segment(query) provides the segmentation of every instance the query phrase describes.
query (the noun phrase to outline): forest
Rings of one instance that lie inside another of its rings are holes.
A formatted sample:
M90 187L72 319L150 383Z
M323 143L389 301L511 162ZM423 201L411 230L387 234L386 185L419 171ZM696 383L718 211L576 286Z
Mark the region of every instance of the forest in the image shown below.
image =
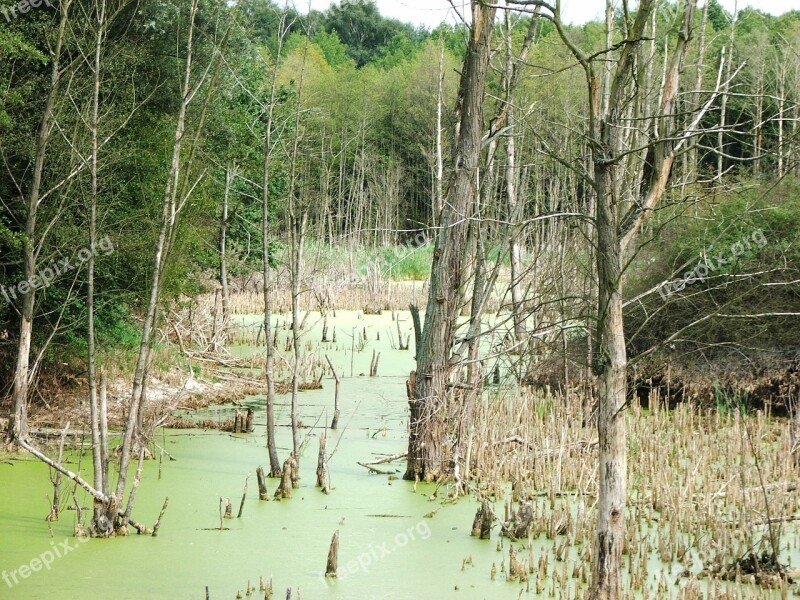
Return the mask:
M0 0L0 598L57 598L102 594L112 599L197 597L398 598L789 598L800 594L800 327L800 7L777 17L742 3L728 11L716 0L606 0L605 19L577 25L562 20L562 0L446 1L456 18L431 29L384 17L374 0L340 0L322 12L279 0Z

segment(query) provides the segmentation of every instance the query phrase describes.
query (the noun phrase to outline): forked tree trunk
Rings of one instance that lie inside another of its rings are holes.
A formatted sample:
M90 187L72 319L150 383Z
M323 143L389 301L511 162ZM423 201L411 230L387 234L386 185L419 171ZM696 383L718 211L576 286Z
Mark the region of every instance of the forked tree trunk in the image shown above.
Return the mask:
M446 446L446 425L442 415L451 371L450 359L457 317L462 301L462 279L468 224L476 191L476 181L480 159L483 125L484 92L490 51L490 43L496 9L476 0L472 0L472 24L459 92L459 126L454 153L455 176L443 211L433 259L428 301L420 346L417 350L417 374L410 399L410 425L407 467L404 478L430 481L452 472L452 464Z
M598 67L596 56L587 54L568 35L561 19L560 6L520 0L508 0L513 4L538 5L552 12L551 18L562 40L583 68L587 83L589 142L592 152L592 176L586 180L596 194L595 221L597 244L598 301L596 347L592 363L599 385L599 472L598 511L592 569L592 581L586 596L592 600L617 600L622 594L621 558L625 537L625 510L627 498L627 458L625 416L627 396L625 372L627 362L622 313L622 267L626 251L665 193L676 154L691 135L707 107L703 108L685 132L678 133L676 111L679 95L679 80L691 34L696 0L688 0L674 51L665 70L659 95L659 107L651 114L641 115L637 126L659 132L659 137L651 139L642 160L624 162L624 156L630 156L631 136L624 131L629 127L628 106L641 100L642 88L637 83L646 62L642 56L641 48L649 22L658 5L657 0L640 0L633 25L624 31L629 42L621 47L612 77L607 80L607 96L601 96L601 77L607 76L605 56L602 67ZM630 191L624 181L642 181L642 191ZM623 204L630 206L624 215L619 212Z

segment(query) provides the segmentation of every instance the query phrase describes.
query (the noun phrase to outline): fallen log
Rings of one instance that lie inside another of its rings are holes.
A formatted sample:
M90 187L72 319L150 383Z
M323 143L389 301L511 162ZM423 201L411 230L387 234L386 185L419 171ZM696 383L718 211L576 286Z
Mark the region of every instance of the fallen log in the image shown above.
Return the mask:
M394 475L398 471L386 471L374 468L374 467L369 465L369 464L358 462L359 465L368 469L370 473L382 475Z

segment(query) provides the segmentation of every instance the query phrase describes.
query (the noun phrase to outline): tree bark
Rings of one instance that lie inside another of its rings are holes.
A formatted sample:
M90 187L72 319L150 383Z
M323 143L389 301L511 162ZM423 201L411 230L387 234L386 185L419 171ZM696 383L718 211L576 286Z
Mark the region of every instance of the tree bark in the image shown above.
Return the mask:
M447 454L445 425L442 415L450 373L450 352L463 295L462 283L468 222L476 192L476 182L481 152L485 82L490 52L490 44L496 9L477 0L472 0L472 24L459 92L459 129L454 154L455 175L442 216L433 259L428 301L421 343L417 351L417 373L413 397L410 401L410 425L407 467L404 478L432 481L452 471L452 463Z

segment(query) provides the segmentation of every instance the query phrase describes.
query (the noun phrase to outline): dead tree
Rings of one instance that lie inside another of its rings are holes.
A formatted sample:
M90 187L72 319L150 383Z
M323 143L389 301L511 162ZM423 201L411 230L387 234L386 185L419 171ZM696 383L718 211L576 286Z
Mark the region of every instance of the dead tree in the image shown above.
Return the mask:
M660 102L655 111L649 108L640 85L647 62L642 52L648 24L659 3L654 0L642 0L634 17L625 12L625 39L600 54L589 54L572 41L561 20L560 1L554 5L534 0L508 0L509 4L528 10L537 6L552 21L563 42L583 69L587 86L588 138L592 155L591 171L581 174L596 196L595 207L597 290L596 350L592 367L598 381L599 491L592 581L589 597L597 600L621 598L621 556L625 538L625 511L627 499L627 460L625 410L627 401L625 332L623 328L622 277L628 254L639 231L662 199L669 183L675 159L695 132L710 102L690 116L683 130L679 129L678 105L680 76L691 36L696 0L687 1L677 40L666 66L659 96ZM607 78L608 89L603 93L603 65L613 59L613 75Z
M103 444L101 438L101 420L106 419L105 414L101 417L98 399L95 345L96 341L94 312L95 308L95 260L97 241L97 227L99 155L100 100L102 69L102 55L106 29L106 0L98 0L95 5L96 21L95 44L93 58L93 77L90 128L91 145L90 170L91 181L89 199L89 225L88 230L90 254L87 263L87 372L89 387L89 398L93 469L93 482L96 489L108 496L108 484L105 478L108 472L108 454L103 452ZM92 521L89 529L92 535L106 536L112 534L111 521L112 515L108 515L108 508L95 499Z

